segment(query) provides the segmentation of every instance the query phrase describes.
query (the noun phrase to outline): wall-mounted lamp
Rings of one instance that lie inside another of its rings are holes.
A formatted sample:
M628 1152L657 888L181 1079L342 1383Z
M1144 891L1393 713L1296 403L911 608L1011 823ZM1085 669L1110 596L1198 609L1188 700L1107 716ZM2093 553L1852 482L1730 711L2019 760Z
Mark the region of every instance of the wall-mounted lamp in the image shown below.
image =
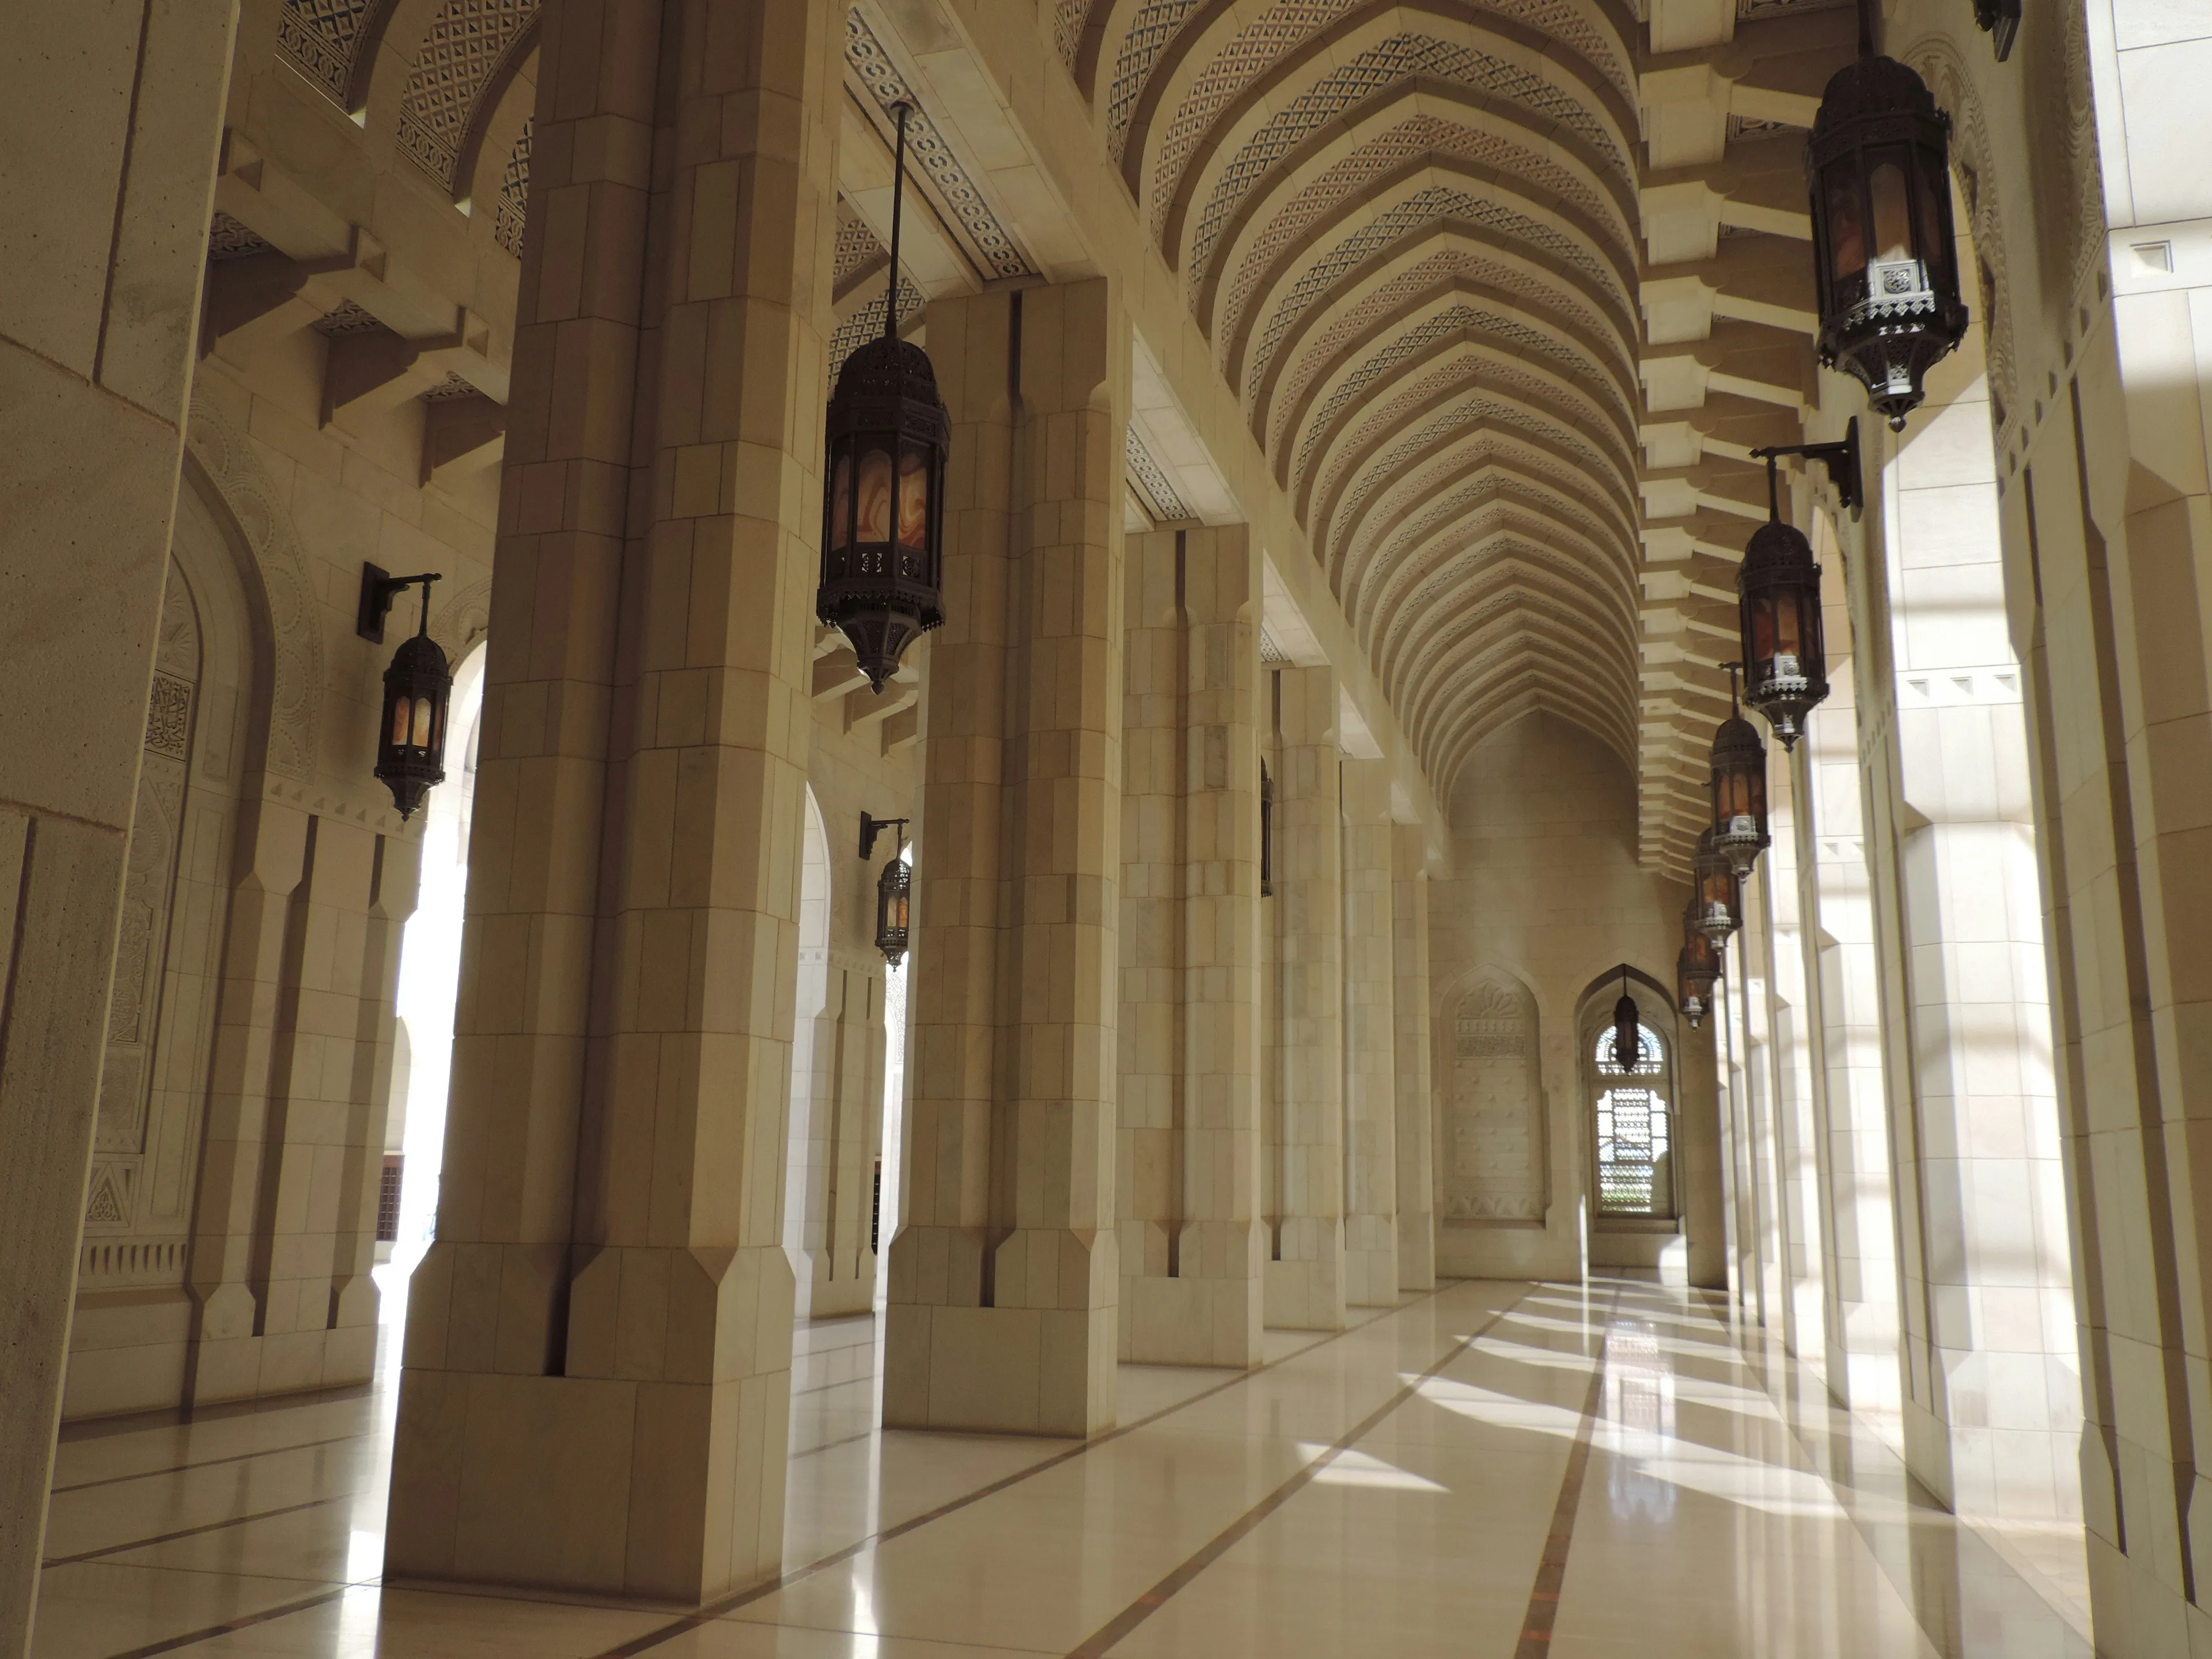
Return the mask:
M894 831L895 855L882 871L878 884L876 944L891 965L897 966L908 948L912 866L902 855L903 830L908 822L906 818L880 819L864 811L860 817L859 850L863 861L872 859L878 838L886 831Z
M1748 875L1759 853L1770 844L1766 784L1766 753L1753 726L1736 711L1736 674L1741 664L1733 662L1723 665L1730 673L1731 715L1717 727L1711 752L1711 823L1716 846L1728 857L1739 878Z
M442 577L434 571L393 578L374 564L364 564L356 619L356 633L365 640L381 644L386 617L398 592L420 583L422 591L417 634L403 641L383 674L384 694L374 775L388 786L404 822L420 806L428 789L444 780L443 757L453 683L450 666L441 649L426 635L430 585Z
M1743 701L1763 714L1787 750L1794 748L1808 714L1827 696L1820 569L1808 538L1779 514L1778 458L1798 455L1826 465L1845 505L1855 512L1863 500L1856 420L1853 418L1843 440L1832 443L1768 447L1750 452L1767 463L1771 520L1753 533L1736 577L1740 600L1740 663L1744 674Z
M2021 17L2021 0L1974 0L1975 20L1981 29L1993 35L1996 59L2001 63L2007 61L2013 48Z

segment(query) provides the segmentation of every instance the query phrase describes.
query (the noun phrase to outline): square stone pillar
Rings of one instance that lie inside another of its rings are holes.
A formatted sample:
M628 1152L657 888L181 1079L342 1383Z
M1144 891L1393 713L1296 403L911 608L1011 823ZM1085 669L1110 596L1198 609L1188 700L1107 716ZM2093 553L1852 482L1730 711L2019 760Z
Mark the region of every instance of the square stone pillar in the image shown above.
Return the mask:
M14 179L0 262L0 567L9 718L0 742L0 982L9 988L0 1056L0 1656L26 1651L40 1570L46 1504L67 1356L109 1013L110 988L163 601L220 131L235 21L230 8L53 7L10 13L0 76L0 154Z
M1119 1269L1113 1205L1122 722L1122 484L1131 340L1118 295L1105 279L933 303L928 342L954 431L946 487L945 627L932 640L914 924L912 1048L902 1230L891 1247L884 1406L886 1425L1088 1436L1113 1423Z
M1271 1326L1334 1330L1345 1325L1346 1280L1341 854L1338 693L1334 672L1324 667L1281 669L1275 673L1275 792L1272 915L1278 1040L1275 1097L1271 1101L1261 1194L1274 1234L1266 1279L1266 1322Z
M1242 526L1152 533L1132 541L1125 574L1127 599L1119 1083L1120 1358L1132 1362L1248 1366L1260 1364L1266 1236L1259 1212L1259 945L1258 564Z
M395 1576L502 1581L692 1603L775 1574L781 1565L793 1278L780 1238L817 550L842 15L831 5L691 0L679 6L555 4L546 9L487 679L439 1238L415 1278L393 1462L386 1570Z
M1395 1060L1394 1003L1394 843L1389 763L1380 760L1346 760L1342 773L1342 867L1346 1194L1346 1300L1355 1304L1394 1305L1399 1291Z
M1434 1179L1435 1135L1431 1095L1431 1001L1428 881L1425 835L1421 826L1400 824L1392 830L1394 1000L1396 1205L1400 1290L1420 1291L1436 1287Z

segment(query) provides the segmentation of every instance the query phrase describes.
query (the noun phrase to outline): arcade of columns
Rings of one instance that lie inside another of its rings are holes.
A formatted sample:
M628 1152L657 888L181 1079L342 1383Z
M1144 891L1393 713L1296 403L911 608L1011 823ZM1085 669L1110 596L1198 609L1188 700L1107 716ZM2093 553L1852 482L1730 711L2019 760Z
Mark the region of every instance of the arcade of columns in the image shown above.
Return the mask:
M1888 0L1879 33L1948 106L1976 328L1895 437L1812 357L1798 136L1852 42L1848 13L1808 0L1518 0L1477 5L672 0L175 0L38 20L0 76L10 226L0 238L0 547L12 708L0 755L0 1306L1 1630L23 1642L57 1421L356 1382L373 1364L377 1172L407 1091L393 994L423 845L367 776L380 653L352 636L360 564L446 572L428 625L457 662L482 647L466 903L435 1241L412 1280L393 1463L390 1571L700 1601L779 1571L793 1316L869 1307L885 1261L884 1422L1082 1437L1115 1424L1116 1362L1252 1366L1266 1325L1328 1329L1449 1277L1656 1267L1716 1290L1898 1431L1911 1468L1962 1515L2087 1529L2100 1648L2162 1656L2212 1642L2203 1114L2212 473L2194 331L2212 282L2212 216L2185 118L2212 46L2163 10L2110 0L2039 9L2001 64L1963 0ZM1823 550L1835 692L1795 753L1769 753L1775 821L1716 1018L1681 1021L1671 970L1743 538L1765 507L1753 446L1834 437L1855 413L1868 442L1864 512L1793 472L1784 507ZM953 427L945 626L879 697L811 616L828 371L890 297L933 361ZM1673 1092L1673 1213L1632 1225L1592 1215L1589 1052L1624 970ZM860 811L910 818L918 863L896 1236L869 1241L887 986L851 836ZM891 100L929 119L908 269L886 270Z

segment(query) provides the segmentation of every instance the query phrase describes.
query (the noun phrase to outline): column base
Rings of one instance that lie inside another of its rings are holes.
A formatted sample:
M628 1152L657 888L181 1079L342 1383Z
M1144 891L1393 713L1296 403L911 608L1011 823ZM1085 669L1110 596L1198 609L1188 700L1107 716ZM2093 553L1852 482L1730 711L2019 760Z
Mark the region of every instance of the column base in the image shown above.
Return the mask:
M1113 1426L1115 1419L1115 1333L1118 1310L1115 1305L1074 1310L926 1305L893 1302L885 1310L884 1426L1088 1437Z
M1261 1364L1262 1297L1261 1282L1255 1279L1145 1277L1124 1281L1120 1358L1127 1363L1248 1368Z
M1343 1329L1346 1323L1343 1280L1336 1262L1272 1261L1267 1263L1265 1279L1265 1324L1269 1327L1333 1331Z
M1356 1214L1346 1217L1345 1262L1346 1300L1350 1304L1367 1306L1395 1306L1398 1301L1400 1273L1395 1215Z
M394 1446L386 1552L388 1577L516 1584L696 1604L758 1583L780 1572L788 1432L793 1277L781 1248L602 1248L576 1276L570 1301L565 1376L412 1363L404 1370ZM445 1341L437 1310L423 1308L424 1328L410 1331L410 1359L436 1359Z
M1410 1213L1401 1212L1397 1218L1399 1265L1398 1282L1401 1291L1424 1292L1434 1290L1437 1285L1434 1216L1425 1211Z

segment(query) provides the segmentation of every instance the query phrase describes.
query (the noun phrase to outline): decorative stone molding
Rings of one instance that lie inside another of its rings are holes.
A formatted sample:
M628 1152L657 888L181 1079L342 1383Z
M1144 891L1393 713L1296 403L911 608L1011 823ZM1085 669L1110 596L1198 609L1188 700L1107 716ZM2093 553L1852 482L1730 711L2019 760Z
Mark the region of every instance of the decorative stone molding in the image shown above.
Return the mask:
M482 92L495 81L511 52L529 49L540 0L447 0L431 21L403 93L398 123L399 148L448 191L466 185L454 176L459 151Z
M321 627L312 580L289 517L273 481L251 453L248 440L207 400L193 398L186 433L186 449L201 467L243 536L259 575L269 623L272 663L266 770L277 776L307 784L314 779L320 702L325 679Z
M348 100L354 58L370 10L370 0L288 0L278 21L277 46L280 55L343 106Z
M1155 520L1171 520L1194 517L1169 477L1143 442L1133 425L1126 432L1125 455L1127 466L1140 493L1152 506Z
M915 106L907 125L907 155L964 236L977 269L988 278L1035 275L1035 269L951 148L858 8L847 16L847 61L873 101L882 111L903 100Z

